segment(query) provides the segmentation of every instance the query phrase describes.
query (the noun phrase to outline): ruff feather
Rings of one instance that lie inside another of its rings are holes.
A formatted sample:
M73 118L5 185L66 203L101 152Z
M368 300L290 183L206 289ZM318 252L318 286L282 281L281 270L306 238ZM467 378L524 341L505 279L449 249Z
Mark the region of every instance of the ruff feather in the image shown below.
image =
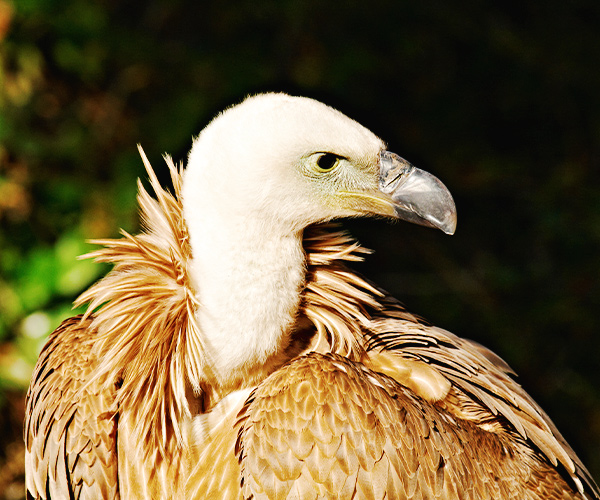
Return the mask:
M140 183L138 199L144 231L135 237L122 230L123 238L91 241L105 247L81 257L114 264L112 271L78 298L75 305L90 303L84 317L92 316L92 328L98 332L97 352L101 361L93 379L108 375L106 383L120 382L116 405L129 410L135 442L143 443L144 458L149 458L155 449L160 457L169 456L183 444L182 419L190 414L186 393L186 380L199 394L203 372L201 339L195 320L196 301L188 280L187 268L191 253L179 199L181 187L181 168L177 169L169 157L165 158L170 171L175 192L174 196L162 189L144 153L139 149L157 198L152 198Z

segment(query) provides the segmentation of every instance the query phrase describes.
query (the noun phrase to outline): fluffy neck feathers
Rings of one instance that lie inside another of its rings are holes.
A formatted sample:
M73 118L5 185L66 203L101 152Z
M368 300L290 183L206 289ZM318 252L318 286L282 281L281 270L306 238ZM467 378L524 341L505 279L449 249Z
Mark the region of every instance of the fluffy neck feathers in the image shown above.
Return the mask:
M234 219L214 216L195 218L192 233L197 237L192 239L193 262L190 270L200 306L197 315L207 361L219 385L226 387L236 387L253 373L281 364L284 351L288 347L290 331L298 312L305 271L301 235L296 233L283 235L281 229L269 224L256 224L254 220L241 215Z

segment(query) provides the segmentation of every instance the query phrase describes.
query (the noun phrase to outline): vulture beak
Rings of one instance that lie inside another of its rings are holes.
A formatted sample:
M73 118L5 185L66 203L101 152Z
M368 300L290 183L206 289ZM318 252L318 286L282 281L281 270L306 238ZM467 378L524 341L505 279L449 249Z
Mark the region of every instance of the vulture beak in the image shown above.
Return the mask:
M393 206L396 218L426 226L440 229L447 234L452 235L455 231L457 222L456 209L452 196L449 191L441 181L431 174L415 167L396 154L388 151L383 151L380 155L380 166L379 189Z

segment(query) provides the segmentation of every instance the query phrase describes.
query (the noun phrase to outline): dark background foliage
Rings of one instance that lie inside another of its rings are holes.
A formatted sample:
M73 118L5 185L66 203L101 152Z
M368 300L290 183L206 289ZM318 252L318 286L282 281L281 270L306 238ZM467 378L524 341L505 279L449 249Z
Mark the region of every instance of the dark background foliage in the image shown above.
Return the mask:
M345 224L363 244L377 250L359 269L399 297L410 309L438 325L489 346L509 362L528 391L544 407L596 477L600 478L600 320L600 259L600 162L600 3L590 0L521 2L348 0L342 3L304 0L245 0L234 2L168 0L0 0L0 415L3 432L0 453L0 483L5 498L22 498L22 434L23 396L34 361L47 333L69 314L71 300L106 269L74 259L89 248L84 239L117 235L118 227L136 231L135 178L145 175L134 145L139 141L166 181L160 155L165 151L182 161L193 138L216 112L252 93L274 89L317 98L356 118L387 141L390 149L441 178L454 194L460 220L455 237L414 226L376 221L352 221Z

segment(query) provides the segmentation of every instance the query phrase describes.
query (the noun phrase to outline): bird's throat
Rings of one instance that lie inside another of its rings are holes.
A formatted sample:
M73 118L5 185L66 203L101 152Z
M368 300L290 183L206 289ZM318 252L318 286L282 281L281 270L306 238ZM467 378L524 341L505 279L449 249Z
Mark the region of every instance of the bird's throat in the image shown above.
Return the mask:
M216 224L213 218L196 218L196 227L190 228L193 258L192 275L199 303L197 316L209 370L220 387L236 388L241 380L256 380L283 362L284 352L289 343L290 332L299 308L301 292L305 277L305 257L302 247L301 235L259 220L220 221Z

